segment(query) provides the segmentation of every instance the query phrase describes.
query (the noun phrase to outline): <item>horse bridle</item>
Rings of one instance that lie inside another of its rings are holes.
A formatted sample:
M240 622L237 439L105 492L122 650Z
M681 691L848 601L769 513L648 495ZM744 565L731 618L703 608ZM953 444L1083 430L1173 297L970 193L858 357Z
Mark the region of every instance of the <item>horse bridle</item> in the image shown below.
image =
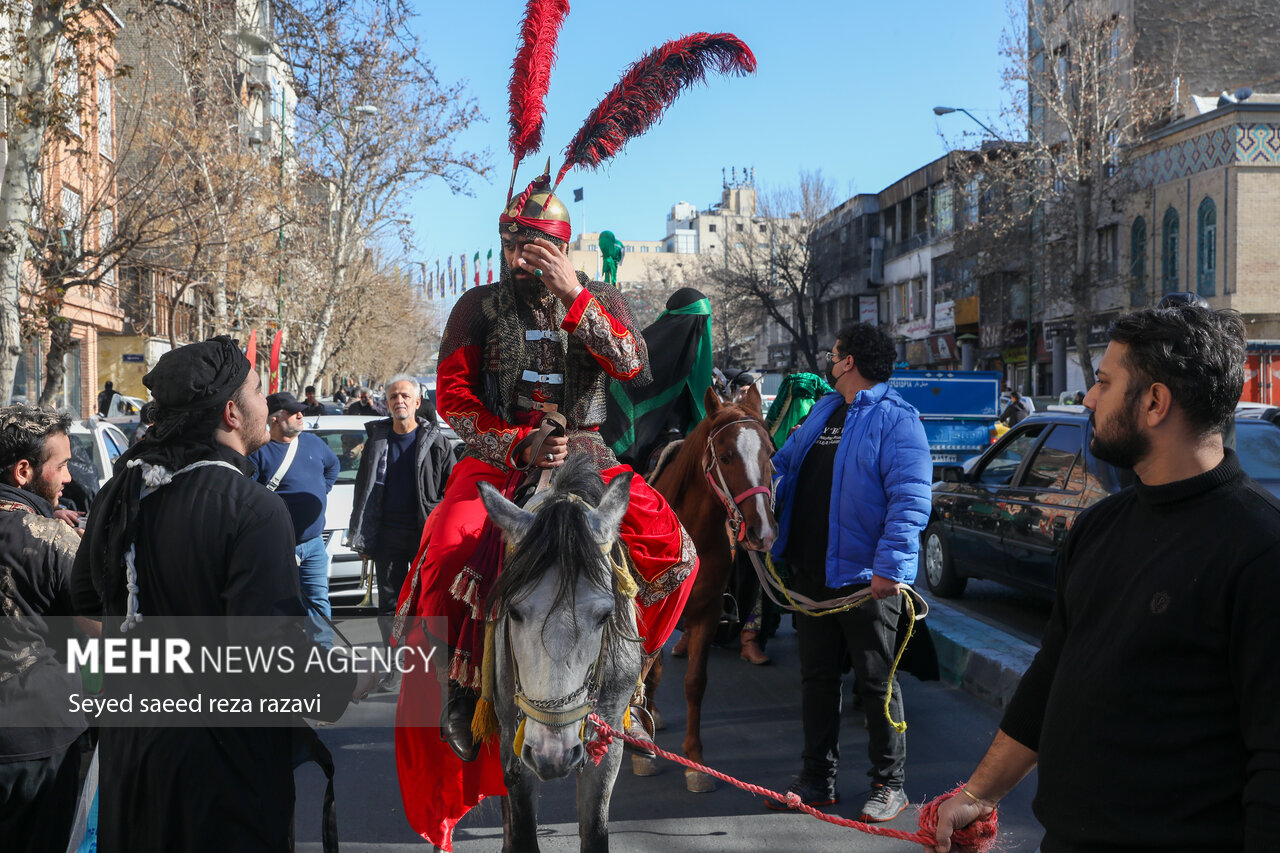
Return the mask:
M521 684L518 661L511 645L510 632L504 625L504 634L508 658L511 662L514 685L514 702L524 716L550 728L562 728L582 721L595 710L604 667L603 663L608 647L610 629L606 626L602 633L600 648L596 659L589 668L583 684L564 696L552 699L534 699L526 695ZM614 556L615 544L604 552L611 565L611 574L616 578L621 566ZM570 705L580 694L583 698L581 703ZM572 495L567 495L572 500L582 500Z
M757 494L768 494L770 511L774 508L774 495L771 477L769 484L752 487L736 495L732 495L714 449L714 440L717 435L728 427L738 424L748 424L759 429L768 443L772 445L772 439L766 428L759 420L752 418L744 418L728 422L718 427L708 435L704 452L704 475L713 494L720 500L727 513L732 542L740 543L745 540L746 532L745 519L740 507L743 502Z

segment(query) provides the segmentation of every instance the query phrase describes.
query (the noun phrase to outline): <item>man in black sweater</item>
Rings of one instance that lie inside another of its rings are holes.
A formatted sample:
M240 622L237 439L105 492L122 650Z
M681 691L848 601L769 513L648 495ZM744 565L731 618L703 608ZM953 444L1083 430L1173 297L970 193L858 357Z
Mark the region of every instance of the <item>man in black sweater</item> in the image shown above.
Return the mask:
M1271 610L1280 597L1280 503L1245 475L1221 436L1243 386L1244 329L1237 313L1188 305L1135 313L1118 321L1084 404L1095 413L1091 450L1101 459L1135 470L1137 485L1102 501L1081 516L1064 543L1058 562L1056 600L1039 652L1020 684L990 750L962 790L940 808L937 851L949 851L951 831L985 814L1038 763L1040 781L1033 809L1046 831L1041 851L1159 851L1169 853L1276 850L1274 828L1280 819L1280 657L1280 623Z

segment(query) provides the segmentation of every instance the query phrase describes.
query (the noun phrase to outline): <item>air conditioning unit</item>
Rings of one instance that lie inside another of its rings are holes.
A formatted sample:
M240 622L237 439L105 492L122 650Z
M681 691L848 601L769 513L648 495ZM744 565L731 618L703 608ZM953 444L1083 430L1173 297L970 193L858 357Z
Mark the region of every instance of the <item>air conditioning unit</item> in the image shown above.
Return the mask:
M248 142L253 145L264 145L270 142L271 136L271 130L269 125L259 125L250 128L247 135Z

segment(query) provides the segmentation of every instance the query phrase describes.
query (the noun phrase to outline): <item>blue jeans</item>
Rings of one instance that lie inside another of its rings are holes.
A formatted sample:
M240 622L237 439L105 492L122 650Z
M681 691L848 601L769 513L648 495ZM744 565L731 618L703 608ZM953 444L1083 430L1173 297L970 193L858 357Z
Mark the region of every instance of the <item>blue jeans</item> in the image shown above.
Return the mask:
M322 537L318 536L298 544L295 549L298 565L302 597L307 609L305 628L308 638L318 645L327 648L333 648L333 632L327 620L331 617L328 584L329 559Z

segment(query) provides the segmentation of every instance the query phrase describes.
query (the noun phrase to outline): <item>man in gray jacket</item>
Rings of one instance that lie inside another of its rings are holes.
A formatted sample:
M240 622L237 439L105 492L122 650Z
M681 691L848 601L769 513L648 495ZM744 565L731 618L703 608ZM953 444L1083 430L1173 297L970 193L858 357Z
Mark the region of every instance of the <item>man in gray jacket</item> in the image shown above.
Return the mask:
M443 497L445 484L452 469L455 454L436 424L415 416L421 401L418 383L412 376L397 374L386 383L389 418L370 422L366 426L368 435L356 479L348 545L352 550L374 561L378 586L377 619L384 644L389 642L392 622L401 587L418 549L426 519ZM395 690L399 679L393 674L383 684L384 689Z

